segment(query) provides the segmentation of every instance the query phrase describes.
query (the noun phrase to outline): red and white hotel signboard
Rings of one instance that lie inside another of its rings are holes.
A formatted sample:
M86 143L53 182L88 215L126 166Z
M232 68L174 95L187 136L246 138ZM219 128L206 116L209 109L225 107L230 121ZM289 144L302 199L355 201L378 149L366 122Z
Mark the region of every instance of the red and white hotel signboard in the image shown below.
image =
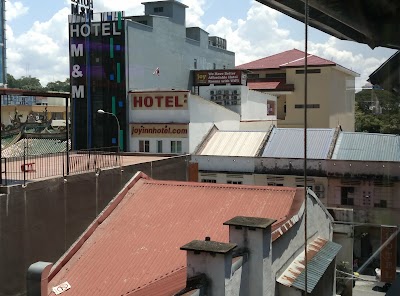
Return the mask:
M154 91L156 92L136 92L128 93L131 101L131 109L134 110L188 110L188 91L172 92Z
M381 277L381 282L392 283L395 281L396 277L397 243L397 237L394 237L382 250L380 255ZM381 246L393 233L397 232L397 227L381 227Z

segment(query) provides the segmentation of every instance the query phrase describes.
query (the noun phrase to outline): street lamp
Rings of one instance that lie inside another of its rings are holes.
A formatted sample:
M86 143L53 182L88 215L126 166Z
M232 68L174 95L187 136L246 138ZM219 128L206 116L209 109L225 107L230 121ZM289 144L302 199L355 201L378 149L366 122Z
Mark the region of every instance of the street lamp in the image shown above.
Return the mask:
M116 115L110 112L107 112L101 109L97 110L97 113L102 114L107 114L112 116L116 119L118 128L117 135L117 154L119 157L120 153L120 124L118 119Z

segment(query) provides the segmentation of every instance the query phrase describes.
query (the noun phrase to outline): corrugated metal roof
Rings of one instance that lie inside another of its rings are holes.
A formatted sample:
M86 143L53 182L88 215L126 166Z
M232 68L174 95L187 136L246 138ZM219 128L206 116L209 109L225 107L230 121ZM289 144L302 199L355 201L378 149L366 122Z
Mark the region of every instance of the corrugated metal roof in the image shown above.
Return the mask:
M259 149L263 141L267 134L267 132L241 131L217 131L210 139L203 149L199 151L198 155L204 155L227 156L243 156L254 157Z
M304 129L298 128L274 128L262 155L263 157L280 158L304 158ZM326 159L328 156L329 149L332 142L335 131L335 129L308 129L307 134L308 146L307 157L311 159Z
M396 135L353 132L340 132L332 157L332 159L345 160L354 160L377 161L400 161L400 137Z
M300 67L304 66L304 52L296 49L285 51L280 53L253 61L242 65L236 66L237 69L277 69L285 67ZM335 66L336 64L334 62L312 55L308 55L308 66Z
M66 152L66 141L62 141L57 139L23 139L10 146L2 151L2 156L7 158L10 157L22 157L25 153L28 155L39 155L55 153L62 152Z
M331 263L334 259L341 248L340 245L322 238L318 238L311 243L307 245L307 292L311 293ZM290 265L278 279L277 281L285 286L298 288L304 291L305 289L305 261L304 250Z
M299 211L303 203L304 189L300 188L253 186L148 180L142 178L128 185L129 189L111 202L103 212L104 216L99 216L71 249L63 256L69 260L52 270L60 270L50 277L49 288L66 281L70 283L71 289L64 291L63 296L80 295L171 295L185 287L186 273L186 253L181 251L180 247L195 239L204 239L207 235L214 241L229 242L229 230L222 223L236 216L262 217L276 219L278 223L287 220Z

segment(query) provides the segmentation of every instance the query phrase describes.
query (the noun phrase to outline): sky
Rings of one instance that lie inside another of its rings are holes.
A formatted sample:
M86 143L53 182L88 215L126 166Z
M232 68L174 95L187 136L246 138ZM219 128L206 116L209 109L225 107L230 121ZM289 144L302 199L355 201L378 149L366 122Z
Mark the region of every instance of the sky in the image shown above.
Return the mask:
M304 51L304 24L265 6L253 0L179 0L189 7L186 13L186 26L198 26L213 35L227 39L227 49L236 53L236 65L238 65L294 48ZM48 82L59 80L63 81L69 77L68 36L68 16L70 12L70 0L6 0L7 72L17 78L24 76L38 77L44 87ZM366 82L369 75L391 56L396 51L392 49L380 48L372 49L365 45L349 41L343 41L315 29L309 27L309 36L308 49L309 53L331 60L340 65L359 73L360 77L356 79L356 89L361 88ZM144 7L141 3L147 0L93 0L95 12L116 11L121 10L125 11L125 15L143 15Z

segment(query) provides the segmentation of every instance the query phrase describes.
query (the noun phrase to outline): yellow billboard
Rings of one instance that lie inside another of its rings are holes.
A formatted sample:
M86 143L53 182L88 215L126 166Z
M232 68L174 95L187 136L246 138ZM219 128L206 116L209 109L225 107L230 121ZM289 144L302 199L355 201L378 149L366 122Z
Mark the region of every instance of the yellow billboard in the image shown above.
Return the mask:
M139 123L135 124L131 124L131 137L156 138L188 138L188 131L189 125L185 123L186 124L179 124L175 123L171 124L170 123L162 124L142 124Z

